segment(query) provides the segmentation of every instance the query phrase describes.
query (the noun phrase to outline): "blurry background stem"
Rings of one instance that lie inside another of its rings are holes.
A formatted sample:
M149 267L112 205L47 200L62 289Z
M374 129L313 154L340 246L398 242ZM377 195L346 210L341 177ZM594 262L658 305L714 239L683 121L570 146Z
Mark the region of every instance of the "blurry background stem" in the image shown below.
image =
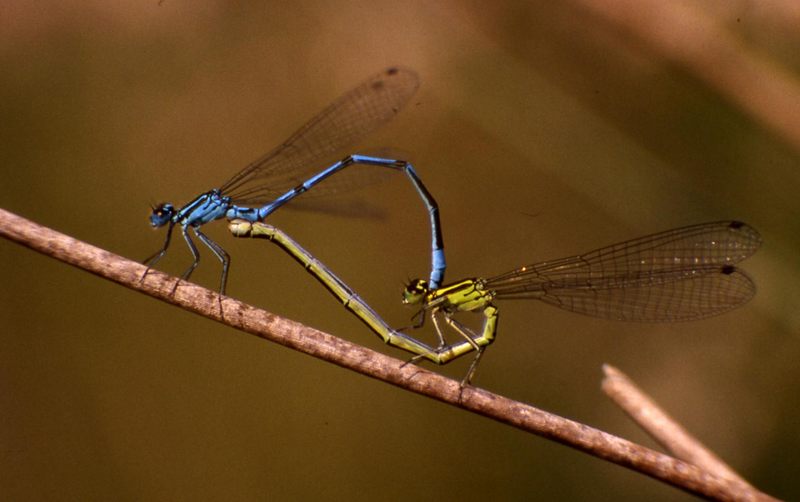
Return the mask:
M728 30L720 20L713 17L695 2L680 1L664 2L653 0L571 0L608 23L615 29L636 40L644 47L656 53L660 57L682 67L763 124L800 152L800 83L794 75L769 59L766 54L758 53ZM773 2L777 8L785 2ZM796 7L790 10L797 14Z

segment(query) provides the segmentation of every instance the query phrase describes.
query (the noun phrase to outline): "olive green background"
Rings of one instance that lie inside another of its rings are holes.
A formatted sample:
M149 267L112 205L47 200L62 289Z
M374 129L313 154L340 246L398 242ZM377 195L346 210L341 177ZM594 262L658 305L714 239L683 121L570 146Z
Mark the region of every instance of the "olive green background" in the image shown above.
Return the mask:
M342 92L390 64L415 68L423 87L399 117L361 146L391 146L406 152L441 205L450 279L497 274L522 264L565 256L668 228L720 219L743 219L761 231L766 244L744 267L760 288L754 301L727 315L700 322L656 325L620 323L583 317L533 302L502 302L500 334L481 364L475 384L650 446L656 446L599 391L602 363L613 363L631 376L683 424L756 486L778 497L800 499L800 364L798 299L800 223L798 152L695 77L624 38L575 7L521 2L253 2L155 0L147 2L9 2L0 7L0 207L138 261L160 248L165 233L148 229L149 204L167 200L180 204L216 185L279 142ZM0 241L0 490L15 500L530 500L683 500L690 496L648 478L533 436L357 375L168 306L5 241ZM405 325L413 312L398 304L403 282L429 271L427 218L409 184L401 177L324 202L365 208L364 219L314 211L281 211L269 218L335 271L394 326ZM206 228L233 256L229 294L260 307L401 358L405 354L383 345L295 263L268 243L232 239L221 222ZM800 37L742 9L729 19L732 32L790 70L800 64ZM179 274L191 259L179 239L158 269ZM220 266L205 249L204 260L192 280L214 289ZM460 379L468 360L439 369Z

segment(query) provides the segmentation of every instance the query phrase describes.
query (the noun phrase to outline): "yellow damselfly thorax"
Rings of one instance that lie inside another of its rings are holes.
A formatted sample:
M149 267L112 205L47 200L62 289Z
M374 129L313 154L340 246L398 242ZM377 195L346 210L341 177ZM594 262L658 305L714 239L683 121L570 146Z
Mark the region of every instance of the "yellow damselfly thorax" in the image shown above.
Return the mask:
M423 304L424 309L437 308L447 312L470 311L481 309L489 305L495 296L493 291L485 289L485 282L481 279L467 279L433 290L429 289L427 281L420 279L415 279L410 282L403 291L403 303L411 305Z

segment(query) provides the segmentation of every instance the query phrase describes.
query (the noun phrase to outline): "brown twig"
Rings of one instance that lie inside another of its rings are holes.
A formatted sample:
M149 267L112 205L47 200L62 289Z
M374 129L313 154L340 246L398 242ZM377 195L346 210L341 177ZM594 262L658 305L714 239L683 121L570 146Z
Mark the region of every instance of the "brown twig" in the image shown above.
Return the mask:
M715 500L770 500L766 496L741 483L713 475L695 466L585 425L484 390L471 387L461 388L458 382L418 367L403 362L227 297L220 298L215 292L153 270L142 280L145 269L143 265L90 245L0 209L0 235L47 255L153 297L254 335L300 351L368 376L490 418L626 467L698 496Z
M744 484L749 484L729 466L708 449L698 440L690 434L663 410L626 375L615 367L605 364L603 368L605 376L602 382L602 390L649 434L660 444L676 457L699 467L720 477Z

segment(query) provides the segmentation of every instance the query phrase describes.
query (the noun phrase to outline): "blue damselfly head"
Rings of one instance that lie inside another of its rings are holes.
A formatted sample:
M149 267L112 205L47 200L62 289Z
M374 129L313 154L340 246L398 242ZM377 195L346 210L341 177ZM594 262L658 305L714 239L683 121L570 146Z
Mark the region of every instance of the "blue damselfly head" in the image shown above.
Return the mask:
M149 216L151 226L155 228L161 227L168 223L175 214L175 210L173 205L169 203L161 203L152 207L152 211L150 217Z

